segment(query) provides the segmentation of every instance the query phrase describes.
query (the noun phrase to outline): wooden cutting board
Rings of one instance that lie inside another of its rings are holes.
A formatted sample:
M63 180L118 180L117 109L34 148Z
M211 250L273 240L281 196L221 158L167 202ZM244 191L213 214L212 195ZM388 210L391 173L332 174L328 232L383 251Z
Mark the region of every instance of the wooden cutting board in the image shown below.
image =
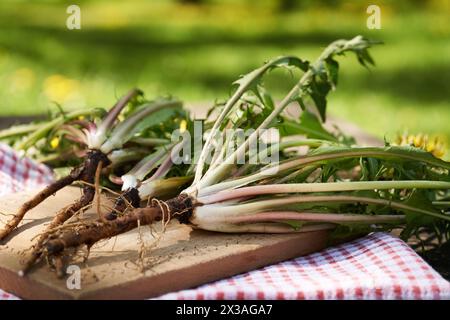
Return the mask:
M31 239L42 231L57 211L81 195L80 189L73 187L67 187L27 214L26 219L7 241L0 245L0 288L25 299L138 299L155 297L168 292L189 288L244 272L323 249L327 243L327 231L311 232L299 234L272 235L254 234L224 234L192 229L175 221L171 222L157 243L147 226L141 228L102 242L92 248L87 263L83 263L81 257L70 264L80 267L81 273L81 289L67 289L67 279L58 279L45 263L41 263L35 270L25 277L19 277L17 273L20 269L27 249L32 245ZM27 199L35 192L26 192L4 197L0 204L1 219L0 228L7 218L4 214L14 213L23 201ZM139 234L146 244L145 272L139 266ZM159 222L154 227L156 233L162 229Z

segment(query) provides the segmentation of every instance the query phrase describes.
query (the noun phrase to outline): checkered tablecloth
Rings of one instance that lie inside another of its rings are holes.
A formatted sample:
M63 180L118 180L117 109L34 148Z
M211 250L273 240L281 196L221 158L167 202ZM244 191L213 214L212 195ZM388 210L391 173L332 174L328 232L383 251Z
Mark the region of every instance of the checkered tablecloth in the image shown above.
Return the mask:
M156 299L450 299L450 284L435 271L403 241L387 233L374 233L363 238L313 254L273 265L191 289L162 295ZM51 176L50 170L29 160L20 158L8 147L0 145L0 194L31 188L48 183ZM0 289L0 300L17 298ZM9 192L5 186L10 186Z
M5 194L29 190L38 188L50 183L53 179L53 173L47 166L40 164L28 158L19 156L17 152L16 152L7 145L0 143L0 196Z

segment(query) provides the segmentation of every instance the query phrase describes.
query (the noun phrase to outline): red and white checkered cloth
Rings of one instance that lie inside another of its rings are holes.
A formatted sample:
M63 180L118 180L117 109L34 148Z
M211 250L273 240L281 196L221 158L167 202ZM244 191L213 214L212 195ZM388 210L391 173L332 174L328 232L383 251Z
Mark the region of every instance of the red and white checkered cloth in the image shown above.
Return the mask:
M47 166L40 164L28 158L19 156L17 152L5 144L0 144L0 195L34 189L47 185L53 180L53 173Z
M450 283L445 280L422 259L403 241L391 235L384 233L374 233L363 238L309 255L280 263L192 289L164 295L158 299L312 299L316 300L321 299L450 299Z
M450 299L450 284L435 271L403 241L389 234L383 233L374 233L363 238L316 253L249 272L192 289L162 295L156 299ZM0 161L1 193L6 191L5 185L13 186L9 192L18 191L20 185L34 187L48 183L51 176L50 170L29 160L21 159L8 147L0 146ZM16 299L16 297L0 290L0 300ZM7 182L8 176L15 182ZM33 178L35 182L28 182ZM15 166L13 160L18 163Z

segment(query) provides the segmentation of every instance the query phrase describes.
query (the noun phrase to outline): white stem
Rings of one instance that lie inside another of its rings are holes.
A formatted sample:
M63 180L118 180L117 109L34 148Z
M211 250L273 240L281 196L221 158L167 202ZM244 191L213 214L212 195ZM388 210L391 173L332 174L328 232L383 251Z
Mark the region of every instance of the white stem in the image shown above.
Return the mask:
M173 177L169 178L152 180L147 180L143 182L138 189L139 195L142 200L153 197L158 197L175 195L180 189L182 187L191 181L192 181L192 177Z
M169 172L173 165L172 156L178 154L179 152L183 147L185 143L185 141L183 141L179 143L170 148L170 152L168 153L163 161L156 171L149 180L149 181L164 178L168 172Z
M244 85L240 85L236 91L233 95L227 102L224 107L222 111L216 120L211 130L211 134L207 138L201 152L197 165L194 179L193 184L194 186L202 178L205 161L210 148L212 139L214 138L220 126L223 122L225 118L229 113L240 98L248 89L253 83L253 81L261 76L272 66L278 63L287 58L288 57L280 57L267 63L261 67L253 71L249 80ZM195 189L193 185L191 189Z
M305 177L309 177L312 173L316 171L318 167L318 165L309 165L311 166L306 166L284 176L280 178L271 180L271 183L276 184L283 184L288 181L295 179L299 177L299 175L305 175Z
M138 137L134 137L129 140L142 146L147 146L151 147L169 144L171 140L159 138L148 138Z
M108 154L108 158L111 162L113 167L123 163L126 162L134 160L142 159L144 157L148 154L148 149L142 148L127 148L125 149L121 149L115 150Z
M303 139L299 140L297 139L295 140L286 141L282 141L273 149L280 151L284 150L288 148L295 147L306 146L316 148L322 145L330 143L327 141L315 139ZM237 177L241 176L250 167L260 159L267 153L267 150L261 150L260 152L249 159L247 163L240 167L234 175L233 173L233 177Z
M436 181L409 180L403 181L366 181L344 182L314 183L282 184L265 185L246 187L232 190L222 191L206 196L197 198L198 202L205 204L209 204L243 197L255 196L267 194L300 193L325 192L355 191L360 190L372 190L401 189L450 189L450 182Z
M432 211L410 206L406 204L389 200L358 196L346 195L313 195L309 196L301 195L297 195L267 200L262 200L240 204L211 204L199 206L195 209L195 213L204 217L211 216L224 217L228 217L244 215L250 215L259 212L271 210L278 210L284 206L303 203L361 203L385 206L395 209L404 210L437 217L445 220L450 221L450 216L445 215Z
M149 103L142 107L128 118L116 126L112 132L110 137L103 143L100 149L104 154L108 154L110 152L115 149L120 148L136 133L135 129L139 122L141 121L151 114L164 108L180 108L182 104L178 101L172 101L158 101Z
M218 166L223 160L223 158L228 147L231 139L231 135L227 136L229 137L226 137L224 144L220 150L218 150L216 149L214 154L210 165L208 169L209 170L210 170ZM223 139L223 132L222 135L221 139Z
M103 144L107 138L107 134L112 127L118 116L121 112L133 98L142 93L139 89L132 89L124 96L112 107L104 118L98 126L96 130L88 136L89 142L89 148L94 149L100 149Z
M150 154L146 157L137 163L127 174L127 175L131 175L135 176L138 180L141 180L145 178L145 176L155 168L156 168L164 156L168 152L168 148L163 147L153 153Z
M443 206L450 207L450 201L433 201L432 204L436 206Z
M197 184L198 190L209 186L215 183L221 179L227 173L229 163L234 163L234 159L237 159L247 150L248 146L256 140L262 130L267 128L272 122L285 108L285 107L291 103L294 96L300 96L299 89L300 91L301 85L313 74L309 69L303 76L299 82L289 93L263 122L245 141L242 145L237 148L223 163L212 170L207 172L203 178Z
M198 197L203 197L220 191L232 189L244 186L257 181L265 179L274 175L274 170L278 174L290 170L294 170L313 163L318 163L334 159L347 158L369 157L380 158L400 158L426 162L432 165L443 166L447 167L449 165L438 159L419 159L412 154L405 152L399 152L402 150L394 150L369 147L371 148L355 148L351 150L340 152L333 152L315 155L310 155L291 160L271 166L267 167L256 173L241 178L223 182L201 189L198 194Z

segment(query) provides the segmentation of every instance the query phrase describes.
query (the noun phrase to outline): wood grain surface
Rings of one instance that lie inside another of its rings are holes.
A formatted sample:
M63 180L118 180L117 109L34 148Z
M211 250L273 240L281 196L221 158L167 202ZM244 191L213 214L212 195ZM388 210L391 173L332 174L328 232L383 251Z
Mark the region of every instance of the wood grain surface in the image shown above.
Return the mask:
M17 273L28 254L34 237L40 233L58 210L70 203L80 195L80 189L73 187L67 187L28 213L26 219L7 241L0 245L0 287L22 298L33 299L133 299L150 298L169 292L192 287L319 250L327 245L327 231L280 235L246 234L239 235L216 233L199 230L194 230L173 220L157 242L161 229L160 223L154 224L152 232L148 226L102 242L92 248L87 263L83 262L83 249L78 252L79 256L69 264L79 266L81 273L81 290L67 288L67 278L59 279L43 261L27 277L19 277ZM35 192L28 192L4 197L0 204L1 220L5 221L8 214L15 212L22 202ZM146 246L143 262L137 257L143 242ZM91 210L84 214L96 214ZM102 199L102 203L106 203L107 199Z

